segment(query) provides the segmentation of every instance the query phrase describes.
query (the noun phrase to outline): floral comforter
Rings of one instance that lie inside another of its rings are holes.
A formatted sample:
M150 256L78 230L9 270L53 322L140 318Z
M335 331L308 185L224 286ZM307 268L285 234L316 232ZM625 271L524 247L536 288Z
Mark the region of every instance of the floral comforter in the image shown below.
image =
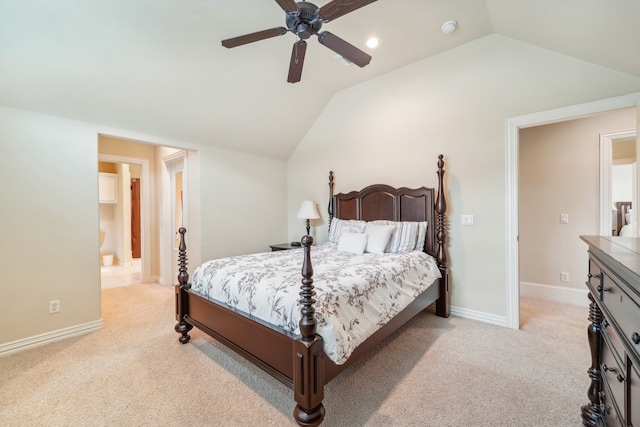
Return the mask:
M356 347L407 306L440 276L435 260L423 252L417 251L401 254L386 253L381 255L370 254L356 255L338 251L335 244L327 242L311 249L311 259L316 297L316 318L318 322L317 332L323 337L325 354L336 364L344 363ZM237 311L280 327L294 334L299 334L301 269L303 261L303 249L284 250L212 260L199 266L194 273L191 290L207 298L225 303Z

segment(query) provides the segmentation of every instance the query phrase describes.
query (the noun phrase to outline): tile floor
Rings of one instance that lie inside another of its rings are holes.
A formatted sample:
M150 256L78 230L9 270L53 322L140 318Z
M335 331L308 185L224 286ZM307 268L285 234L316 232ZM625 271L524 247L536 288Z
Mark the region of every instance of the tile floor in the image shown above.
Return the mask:
M105 289L141 283L141 259L134 259L132 265L124 265L114 264L110 266L101 266L101 288Z

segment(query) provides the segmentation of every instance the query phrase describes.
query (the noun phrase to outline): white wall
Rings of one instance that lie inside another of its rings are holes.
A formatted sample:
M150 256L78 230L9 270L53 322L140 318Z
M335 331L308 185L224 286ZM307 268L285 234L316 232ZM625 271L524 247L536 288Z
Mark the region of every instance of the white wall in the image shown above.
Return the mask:
M599 234L599 211L600 207L599 176L600 134L628 130L635 127L636 114L635 107L569 121L528 128L520 130L519 235L520 280L527 283L585 290L586 267L588 262L586 246L578 236ZM560 213L568 214L569 224L560 224ZM569 272L569 282L561 282L561 272ZM587 305L586 292L578 301Z
M209 258L235 254L269 250L268 245L286 240L286 162L246 155L104 126L8 108L0 107L0 260L0 354L8 348L42 340L68 328L73 329L85 324L100 324L99 208L98 199L98 135L102 134L197 151L198 157L188 156L190 170L201 170L201 181L194 183L197 211L192 214L202 219L202 230L192 230L193 252L198 256L189 264L192 270L200 257ZM61 313L49 314L49 300L60 299Z
M295 216L300 200L310 198L318 202L326 222L325 206L328 200L327 173L331 169L336 172L336 192L348 191L379 182L397 186L436 185L436 157L442 152L445 156L445 180L449 205L448 246L451 270L452 303L455 307L501 316L506 316L506 287L505 122L508 118L638 91L640 87L639 79L500 36L492 35L340 92L333 97L290 159L288 165L288 191L289 239L298 238L303 228ZM461 214L474 214L474 227L460 227ZM314 232L322 242L326 239L326 223Z

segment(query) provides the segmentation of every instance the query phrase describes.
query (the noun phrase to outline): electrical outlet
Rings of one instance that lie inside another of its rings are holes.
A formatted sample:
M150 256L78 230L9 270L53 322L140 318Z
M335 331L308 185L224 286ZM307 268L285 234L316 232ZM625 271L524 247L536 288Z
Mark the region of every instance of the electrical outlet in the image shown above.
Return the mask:
M467 226L473 226L474 220L474 219L473 215L462 215L461 220L461 224Z
M568 214L560 214L560 223L563 224L568 224L569 221Z
M54 313L58 313L60 310L60 301L58 300L54 300L49 302L49 312L50 314Z
M561 281L564 282L569 282L569 273L567 272L562 272L561 275Z

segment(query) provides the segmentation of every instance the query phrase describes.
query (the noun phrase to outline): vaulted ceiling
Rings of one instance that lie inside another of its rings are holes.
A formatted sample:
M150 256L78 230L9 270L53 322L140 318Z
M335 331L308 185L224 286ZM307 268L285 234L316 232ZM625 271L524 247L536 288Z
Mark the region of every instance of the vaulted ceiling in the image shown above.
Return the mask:
M222 48L220 40L285 25L285 14L275 0L77 0L52 1L38 0L0 0L0 105L36 111L164 137L284 159L290 155L335 92L484 36L499 34L632 75L640 78L640 0L380 0L323 25L326 29L372 55L372 62L364 68L344 64L314 37L309 38L301 83L286 83L292 46L297 38L291 33L231 49ZM372 34L382 39L382 47L369 51L363 44ZM456 20L459 28L448 36L439 30L446 20ZM316 0L315 5L324 6L329 0Z

